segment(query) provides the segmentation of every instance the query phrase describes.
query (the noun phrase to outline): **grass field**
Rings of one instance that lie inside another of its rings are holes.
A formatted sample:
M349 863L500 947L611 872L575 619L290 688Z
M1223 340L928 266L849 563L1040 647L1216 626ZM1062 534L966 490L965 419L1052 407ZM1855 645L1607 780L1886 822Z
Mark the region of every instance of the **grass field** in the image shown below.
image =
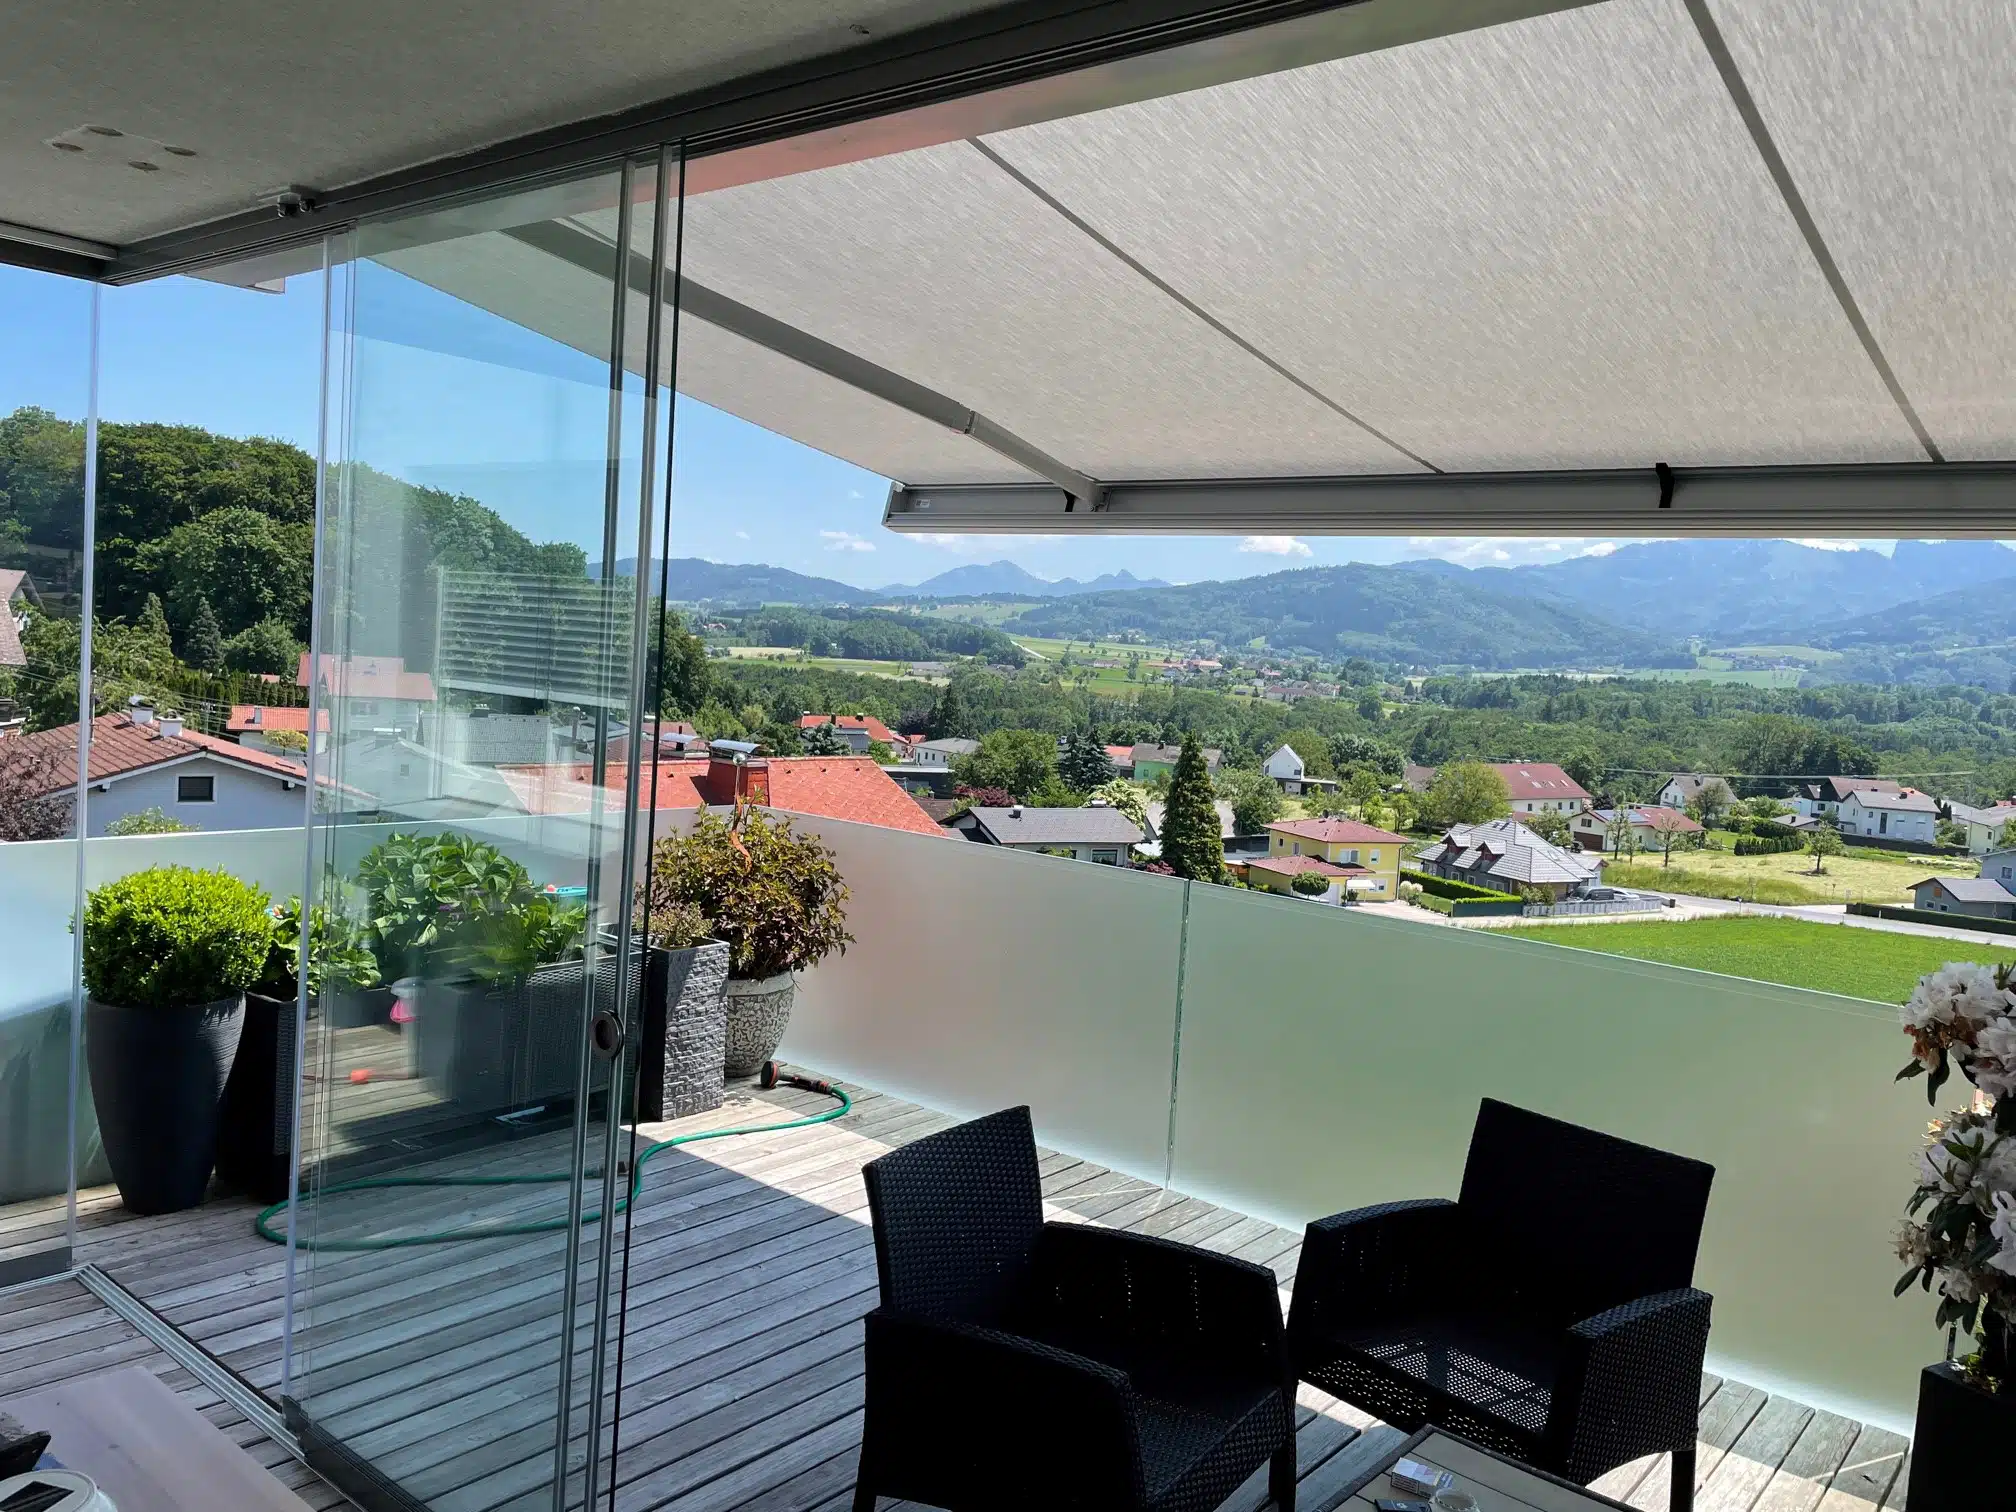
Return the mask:
M912 676L908 670L910 663L906 662L820 657L805 657L803 664L813 668L884 677L892 679L941 684L949 680L945 678L925 678Z
M729 646L726 651L731 659L777 660L795 660L805 655L801 647L749 646Z
M1640 855L1633 863L1606 862L1603 881L1613 885L1718 898L1780 904L1837 903L1845 901L1910 902L1909 884L1931 875L1977 875L1979 865L1970 857L1903 856L1865 851L1827 858L1822 876L1812 876L1812 857L1803 851L1740 857L1727 850L1675 851L1670 867L1662 866L1658 855Z
M1920 977L1958 959L1994 964L2016 956L2016 939L2000 943L1985 935L1980 944L1782 918L1734 917L1670 922L1521 926L1500 931L1559 945L1891 1003L1903 1003Z

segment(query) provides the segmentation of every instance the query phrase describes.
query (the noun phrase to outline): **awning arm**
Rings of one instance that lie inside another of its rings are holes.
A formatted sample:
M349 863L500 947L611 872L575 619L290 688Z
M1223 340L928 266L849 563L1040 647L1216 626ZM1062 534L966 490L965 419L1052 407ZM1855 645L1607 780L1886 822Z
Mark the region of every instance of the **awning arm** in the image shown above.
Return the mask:
M1093 511L1101 507L1103 488L1097 480L1065 464L960 402L682 276L677 282L680 317L698 319L900 409L962 434L1049 482L1066 497L1067 512L1083 504ZM610 274L613 247L605 238L572 224L550 221L513 228L503 233L522 244L605 278ZM642 266L630 258L632 291L650 297L648 257Z
M1038 485L891 486L883 526L900 533L1286 534L1301 535L1671 536L1889 538L1904 533L1927 538L2016 538L2016 462L1947 463L1628 469L1175 481L1108 481L1098 511L1072 510L1062 491Z

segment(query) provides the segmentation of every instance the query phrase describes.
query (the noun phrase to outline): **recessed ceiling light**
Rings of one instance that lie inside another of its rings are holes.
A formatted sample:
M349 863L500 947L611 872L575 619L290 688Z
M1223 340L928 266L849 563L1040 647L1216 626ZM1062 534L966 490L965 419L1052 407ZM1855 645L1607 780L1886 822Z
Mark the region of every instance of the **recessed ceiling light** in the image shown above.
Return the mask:
M186 173L197 152L193 149L167 143L105 125L88 123L45 140L47 145L69 157L112 169L119 169L151 175L166 174L171 176Z

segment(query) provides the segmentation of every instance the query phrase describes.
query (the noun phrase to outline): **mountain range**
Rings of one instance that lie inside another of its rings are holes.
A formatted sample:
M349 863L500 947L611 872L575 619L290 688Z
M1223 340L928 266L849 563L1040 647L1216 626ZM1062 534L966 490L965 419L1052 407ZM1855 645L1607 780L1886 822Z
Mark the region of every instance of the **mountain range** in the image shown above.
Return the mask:
M1891 554L1778 540L1671 540L1642 542L1559 562L1510 568L1471 568L1441 560L1311 567L1245 578L1174 585L1122 572L1088 580L1041 580L1008 560L953 568L920 583L870 590L773 567L675 559L668 566L674 600L864 606L915 598L970 598L992 594L1032 601L1004 628L1037 635L1104 636L1134 629L1154 640L1202 640L1422 666L1463 665L1481 669L1692 666L1691 641L1714 646L1809 646L1836 653L1808 676L1817 681L1970 682L2002 691L2016 684L2016 553L1995 542L1899 542Z
M1042 598L1170 586L1164 580L1138 578L1124 569L1084 581L1068 578L1048 580L1035 576L1013 562L1005 559L986 564L972 564L944 571L915 585L889 585L879 591L886 597L927 597L948 598L1005 595Z

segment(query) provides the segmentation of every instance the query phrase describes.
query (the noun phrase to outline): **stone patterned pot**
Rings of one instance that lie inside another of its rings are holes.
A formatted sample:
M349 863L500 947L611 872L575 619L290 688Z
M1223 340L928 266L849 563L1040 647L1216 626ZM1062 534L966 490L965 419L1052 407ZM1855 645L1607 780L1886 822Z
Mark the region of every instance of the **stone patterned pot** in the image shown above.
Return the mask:
M756 1076L765 1062L773 1059L789 1024L795 993L795 979L789 972L767 978L752 980L730 978L726 986L726 1030L725 1075L730 1079Z

